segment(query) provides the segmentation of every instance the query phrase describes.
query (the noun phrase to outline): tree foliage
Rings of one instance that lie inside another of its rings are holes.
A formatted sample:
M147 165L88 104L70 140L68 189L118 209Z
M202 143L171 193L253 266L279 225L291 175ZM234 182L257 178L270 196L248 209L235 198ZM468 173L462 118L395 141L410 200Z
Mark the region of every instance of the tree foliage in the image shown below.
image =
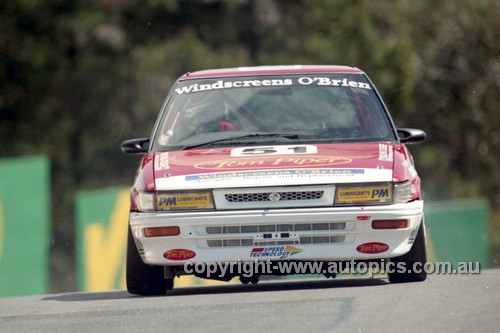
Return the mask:
M487 196L494 207L499 208L500 168L500 120L498 98L500 79L499 47L500 31L499 2L494 0L436 1L301 0L297 1L260 0L199 0L105 0L83 1L0 0L0 157L30 154L48 154L53 162L53 201L54 235L52 269L54 276L65 276L72 262L73 227L72 198L77 190L130 183L137 160L121 154L118 146L124 139L149 135L163 99L176 78L185 72L216 67L283 64L345 64L359 67L367 72L380 90L399 126L420 127L427 131L429 139L426 144L413 148L417 165L423 179L426 199L436 199ZM53 278L54 290L73 290L74 279Z

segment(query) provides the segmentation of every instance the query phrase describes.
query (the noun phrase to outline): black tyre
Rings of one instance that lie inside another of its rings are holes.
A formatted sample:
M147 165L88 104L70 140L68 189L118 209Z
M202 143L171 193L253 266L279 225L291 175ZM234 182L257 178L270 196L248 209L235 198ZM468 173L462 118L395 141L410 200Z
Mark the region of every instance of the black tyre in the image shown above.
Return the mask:
M391 258L391 262L395 264L393 267L394 272L388 274L389 281L393 283L417 282L426 280L427 274L424 270L424 265L427 261L425 233L424 228L424 222L422 219L416 238L410 251L404 255L395 258ZM419 268L422 272L417 273L413 271L414 265L417 262L421 264ZM403 262L406 268L406 272L398 272L398 263L401 267Z
M134 241L131 231L129 226L128 234L127 249L126 272L126 282L128 293L146 296L157 295L164 295L168 290L173 288L173 278L169 279L164 279L164 269L160 266L153 266L144 264L139 254Z

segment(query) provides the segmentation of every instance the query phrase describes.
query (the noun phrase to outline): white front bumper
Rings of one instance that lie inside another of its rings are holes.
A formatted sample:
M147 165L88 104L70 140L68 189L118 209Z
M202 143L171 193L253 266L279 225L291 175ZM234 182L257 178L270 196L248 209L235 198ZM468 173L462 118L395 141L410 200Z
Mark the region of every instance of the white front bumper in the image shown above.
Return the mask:
M148 264L171 266L178 266L188 262L227 262L282 259L327 261L354 260L363 260L387 258L403 255L411 249L410 234L420 225L423 215L423 201L416 201L404 204L357 207L344 207L250 210L236 211L186 212L173 213L169 212L158 212L152 213L134 212L130 214L131 229L143 261ZM251 254L255 248L284 246L287 241L289 245L301 250L285 258L268 256L257 258ZM376 230L371 227L372 221L381 219L408 219L408 227L404 229ZM181 235L162 237L144 237L144 227L179 226ZM162 254L173 249L185 249L193 251L196 255L188 260L166 260ZM382 253L367 254L356 251L359 245L374 242L385 243L390 247ZM252 229L265 229L274 226L276 231L251 232ZM317 230L329 225L329 230ZM262 245L270 242L277 245ZM316 230L302 230L309 227ZM264 239L264 235L274 237Z

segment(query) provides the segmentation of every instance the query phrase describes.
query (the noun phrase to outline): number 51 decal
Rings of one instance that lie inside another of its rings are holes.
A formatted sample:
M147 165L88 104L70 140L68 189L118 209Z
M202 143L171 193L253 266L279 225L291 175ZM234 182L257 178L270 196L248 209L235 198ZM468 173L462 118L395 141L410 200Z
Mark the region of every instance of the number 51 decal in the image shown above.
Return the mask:
M274 155L297 154L313 154L317 153L317 147L312 145L280 145L278 146L267 146L245 147L232 149L231 156L244 156L267 155Z

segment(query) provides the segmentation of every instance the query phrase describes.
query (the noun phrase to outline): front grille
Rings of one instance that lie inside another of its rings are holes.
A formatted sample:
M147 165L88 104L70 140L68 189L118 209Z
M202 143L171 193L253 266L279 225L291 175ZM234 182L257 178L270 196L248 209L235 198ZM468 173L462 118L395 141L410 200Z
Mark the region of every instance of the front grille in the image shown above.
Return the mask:
M323 244L342 243L349 241L343 233L353 229L352 222L325 222L305 223L300 223L245 225L211 226L199 227L200 235L210 235L209 239L203 240L203 246L214 247L241 247L264 246L294 245L313 244ZM270 238L263 237L266 233Z
M249 246L253 246L253 239L227 239L223 240L207 240L207 243L209 247L232 247Z
M344 242L345 238L345 236L315 236L313 237L300 237L300 244L314 244L333 243L339 243Z
M337 230L346 230L346 222L336 222L334 223L310 223L288 224L251 225L241 226L211 226L205 228L206 233L211 235L218 234L239 234L252 233L275 232L298 231L314 231Z
M267 246L290 245L318 244L343 243L345 240L345 236L341 235L336 236L311 236L300 237L300 241L292 240L280 240L262 241L258 241L254 242L253 239L243 238L241 239L207 240L208 247L238 247Z
M227 201L232 203L237 202L255 202L278 201L288 201L292 200L296 201L307 200L317 200L323 198L324 191L294 191L290 192L271 192L249 193L224 194ZM273 200L270 198L275 198L278 200Z
M237 188L217 189L213 190L214 199L217 210L229 210L233 209L237 210L246 209L264 209L268 208L273 209L289 208L312 207L332 207L334 202L335 185L322 185L312 186L308 185L306 186L292 186L270 187Z

